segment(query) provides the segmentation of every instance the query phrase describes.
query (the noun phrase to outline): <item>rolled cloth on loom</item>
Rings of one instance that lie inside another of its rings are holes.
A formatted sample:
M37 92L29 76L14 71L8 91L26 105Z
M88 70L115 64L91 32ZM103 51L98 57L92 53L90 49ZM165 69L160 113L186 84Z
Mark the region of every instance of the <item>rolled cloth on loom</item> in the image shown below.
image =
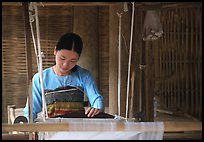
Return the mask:
M163 140L164 126L163 122L138 122L110 119L111 118L105 119L99 119L77 118L51 118L46 120L46 123L65 123L65 122L69 124L69 130L66 132L62 131L54 132L39 132L39 134L38 138L41 140Z

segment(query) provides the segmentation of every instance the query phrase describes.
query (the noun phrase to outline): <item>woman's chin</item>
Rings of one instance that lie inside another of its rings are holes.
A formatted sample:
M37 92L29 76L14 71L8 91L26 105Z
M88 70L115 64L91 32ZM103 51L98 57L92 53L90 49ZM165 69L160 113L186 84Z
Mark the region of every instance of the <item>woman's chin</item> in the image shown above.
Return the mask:
M70 70L63 70L62 68L61 73L65 74L69 74Z

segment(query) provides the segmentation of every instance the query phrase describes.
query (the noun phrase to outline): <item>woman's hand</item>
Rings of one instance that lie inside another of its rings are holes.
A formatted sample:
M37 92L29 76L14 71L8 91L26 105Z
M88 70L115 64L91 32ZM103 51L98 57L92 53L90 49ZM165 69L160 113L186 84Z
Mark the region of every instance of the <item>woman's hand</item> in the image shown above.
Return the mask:
M103 111L100 109L90 107L85 111L85 115L87 115L87 117L92 117L100 113L101 112Z

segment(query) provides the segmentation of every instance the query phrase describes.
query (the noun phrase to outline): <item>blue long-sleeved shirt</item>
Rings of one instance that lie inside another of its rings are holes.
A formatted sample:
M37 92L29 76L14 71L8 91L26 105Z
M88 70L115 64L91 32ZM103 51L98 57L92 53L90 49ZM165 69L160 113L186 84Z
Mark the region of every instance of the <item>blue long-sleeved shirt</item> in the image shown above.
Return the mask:
M104 109L103 97L101 95L98 89L95 81L90 71L81 67L77 65L77 69L76 71L71 73L71 75L63 76L57 76L54 72L52 68L52 67L43 70L43 76L44 90L53 90L60 87L67 86L75 86L81 88L84 92L88 99L91 106L91 107L95 108ZM42 111L42 93L39 73L36 73L33 77L32 82L33 102L33 120L37 118L37 114ZM28 120L29 116L28 110L29 108L28 103L28 99L25 107L23 111L24 111L24 115Z

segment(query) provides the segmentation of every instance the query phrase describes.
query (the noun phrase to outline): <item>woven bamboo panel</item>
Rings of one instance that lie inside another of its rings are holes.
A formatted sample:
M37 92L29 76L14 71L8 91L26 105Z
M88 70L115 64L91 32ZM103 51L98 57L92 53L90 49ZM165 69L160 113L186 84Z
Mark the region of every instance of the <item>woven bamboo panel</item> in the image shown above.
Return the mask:
M202 79L202 31L202 8L178 8L166 10L162 10L160 14L164 32L164 34L162 38L152 44L154 49L158 48L157 53L154 57L156 58L155 65L159 68L155 68L156 77L160 77L160 81L156 80L157 86L157 90L161 98L160 102L162 108L174 112L178 112L187 113L192 116L200 120L202 119Z

